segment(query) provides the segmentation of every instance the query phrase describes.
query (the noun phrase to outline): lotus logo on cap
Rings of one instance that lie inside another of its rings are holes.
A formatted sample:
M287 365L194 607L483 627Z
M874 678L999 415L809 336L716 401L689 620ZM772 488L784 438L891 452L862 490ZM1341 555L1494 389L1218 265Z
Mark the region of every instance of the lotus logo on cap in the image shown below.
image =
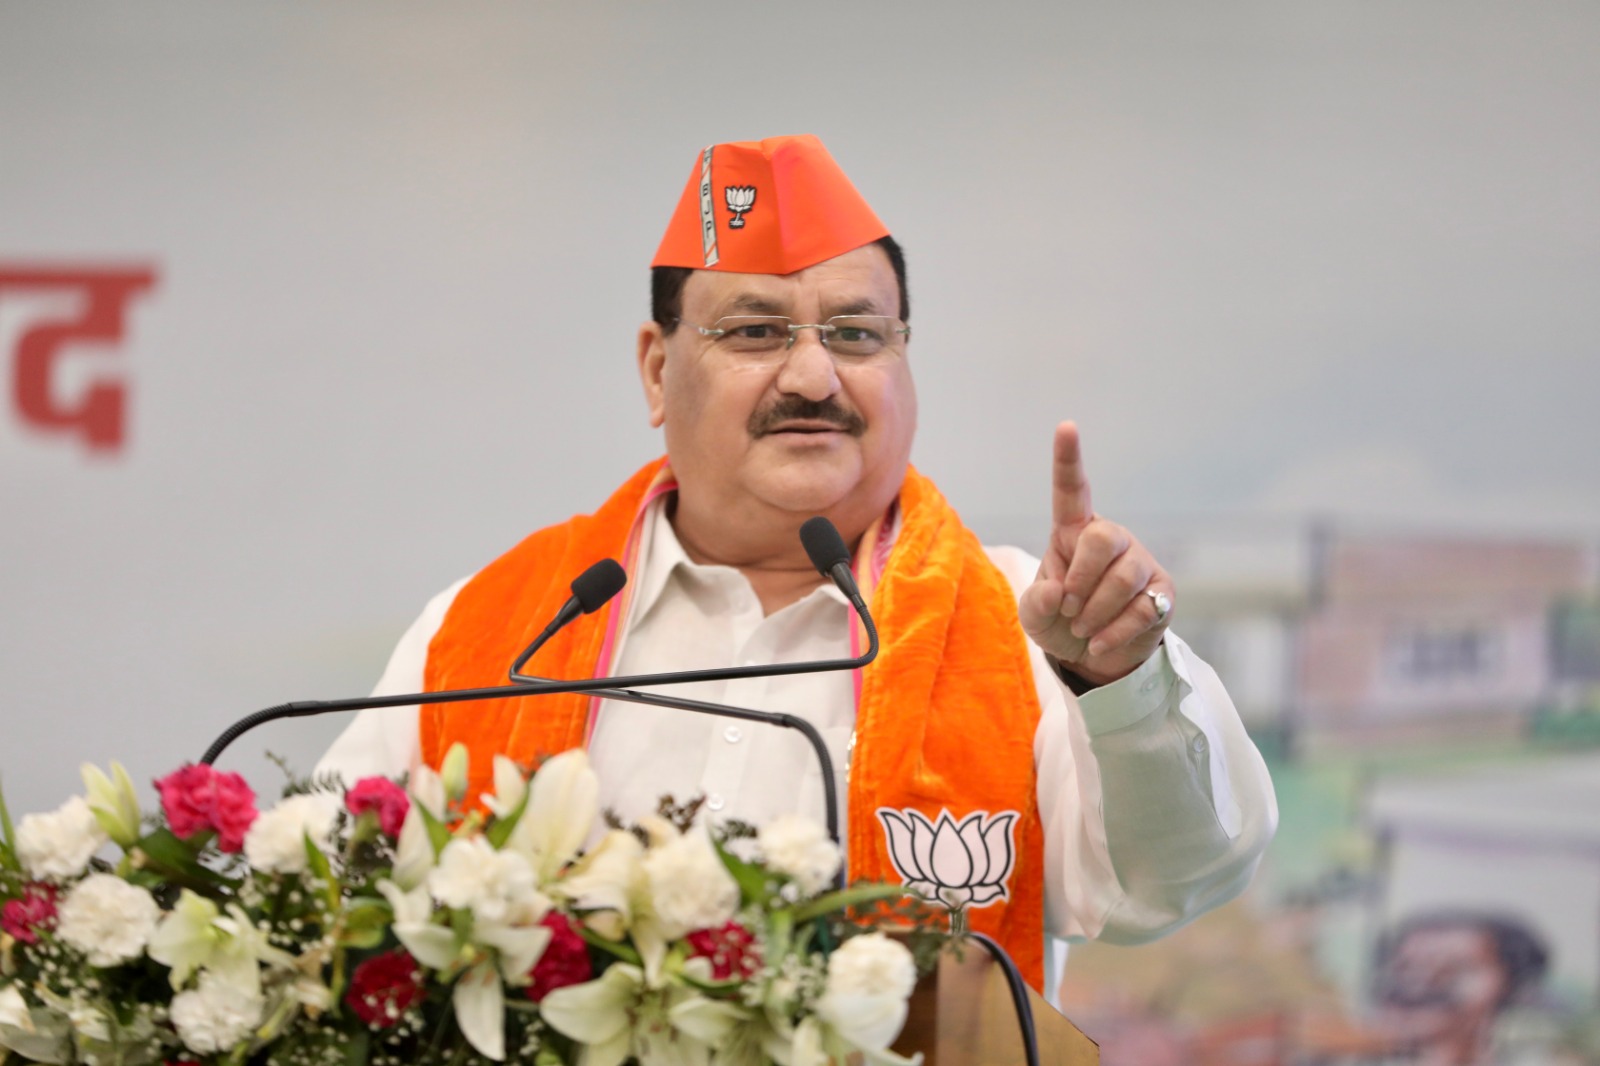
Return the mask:
M742 216L751 210L756 198L756 187L748 185L744 186L725 186L724 193L726 206L733 215L728 227L732 229L744 228L745 222Z

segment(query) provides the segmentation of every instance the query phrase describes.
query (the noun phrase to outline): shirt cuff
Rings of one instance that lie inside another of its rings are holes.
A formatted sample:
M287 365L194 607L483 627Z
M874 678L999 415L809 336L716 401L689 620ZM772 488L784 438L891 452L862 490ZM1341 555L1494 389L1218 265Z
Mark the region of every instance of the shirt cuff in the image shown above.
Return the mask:
M1090 737L1106 734L1132 725L1167 706L1180 679L1169 657L1167 643L1163 642L1149 658L1130 674L1113 682L1096 687L1076 698Z

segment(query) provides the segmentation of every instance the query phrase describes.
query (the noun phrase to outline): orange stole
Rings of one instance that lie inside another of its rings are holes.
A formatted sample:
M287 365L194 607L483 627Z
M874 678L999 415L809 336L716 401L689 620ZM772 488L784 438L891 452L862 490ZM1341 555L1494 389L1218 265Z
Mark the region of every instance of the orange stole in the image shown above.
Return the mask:
M899 881L878 810L918 809L935 825L944 810L958 823L973 812L1017 812L1007 896L969 912L970 925L1000 941L1036 989L1043 980L1043 829L1037 806L1033 745L1041 710L1011 587L930 481L909 469L900 496L901 525L870 602L882 643L878 659L863 671L856 717L856 743L848 774L849 867L852 878ZM461 590L429 647L424 681L428 691L503 684L509 664L567 599L569 578L600 558L620 556L662 462L657 460L632 477L596 513L536 532L473 577ZM581 694L422 707L420 724L424 759L436 767L452 743L465 742L471 754L470 795L492 790L492 756L500 752L525 762L583 744L590 700ZM535 677L592 677L612 605L581 617L552 639L524 669Z

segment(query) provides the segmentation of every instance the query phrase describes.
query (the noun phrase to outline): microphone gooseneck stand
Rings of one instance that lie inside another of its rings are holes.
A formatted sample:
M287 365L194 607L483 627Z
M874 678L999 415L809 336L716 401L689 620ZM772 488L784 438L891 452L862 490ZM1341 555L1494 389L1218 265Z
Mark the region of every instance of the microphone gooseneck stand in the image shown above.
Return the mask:
M812 747L822 772L826 828L832 841L840 843L837 787L833 764L823 739L811 723L793 714L763 711L638 691L633 686L667 685L698 681L777 676L862 668L873 660L879 649L879 635L849 570L849 553L836 529L824 517L810 519L801 529L801 541L817 570L837 584L861 619L868 636L868 648L855 658L575 680L544 679L520 673L523 666L550 637L581 613L591 613L615 596L627 579L617 562L607 558L593 565L571 583L572 597L510 667L510 685L336 700L291 702L256 711L230 726L210 746L199 761L210 765L239 736L258 726L279 719L367 709L575 693L770 724L800 732Z

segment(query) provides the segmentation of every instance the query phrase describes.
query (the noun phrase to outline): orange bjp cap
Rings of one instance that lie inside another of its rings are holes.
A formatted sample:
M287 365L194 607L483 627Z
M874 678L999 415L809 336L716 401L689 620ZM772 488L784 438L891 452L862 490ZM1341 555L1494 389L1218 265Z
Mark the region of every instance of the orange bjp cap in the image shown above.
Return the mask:
M710 145L700 153L651 266L674 266L742 273L789 274L873 242L889 233L820 141L813 134Z

